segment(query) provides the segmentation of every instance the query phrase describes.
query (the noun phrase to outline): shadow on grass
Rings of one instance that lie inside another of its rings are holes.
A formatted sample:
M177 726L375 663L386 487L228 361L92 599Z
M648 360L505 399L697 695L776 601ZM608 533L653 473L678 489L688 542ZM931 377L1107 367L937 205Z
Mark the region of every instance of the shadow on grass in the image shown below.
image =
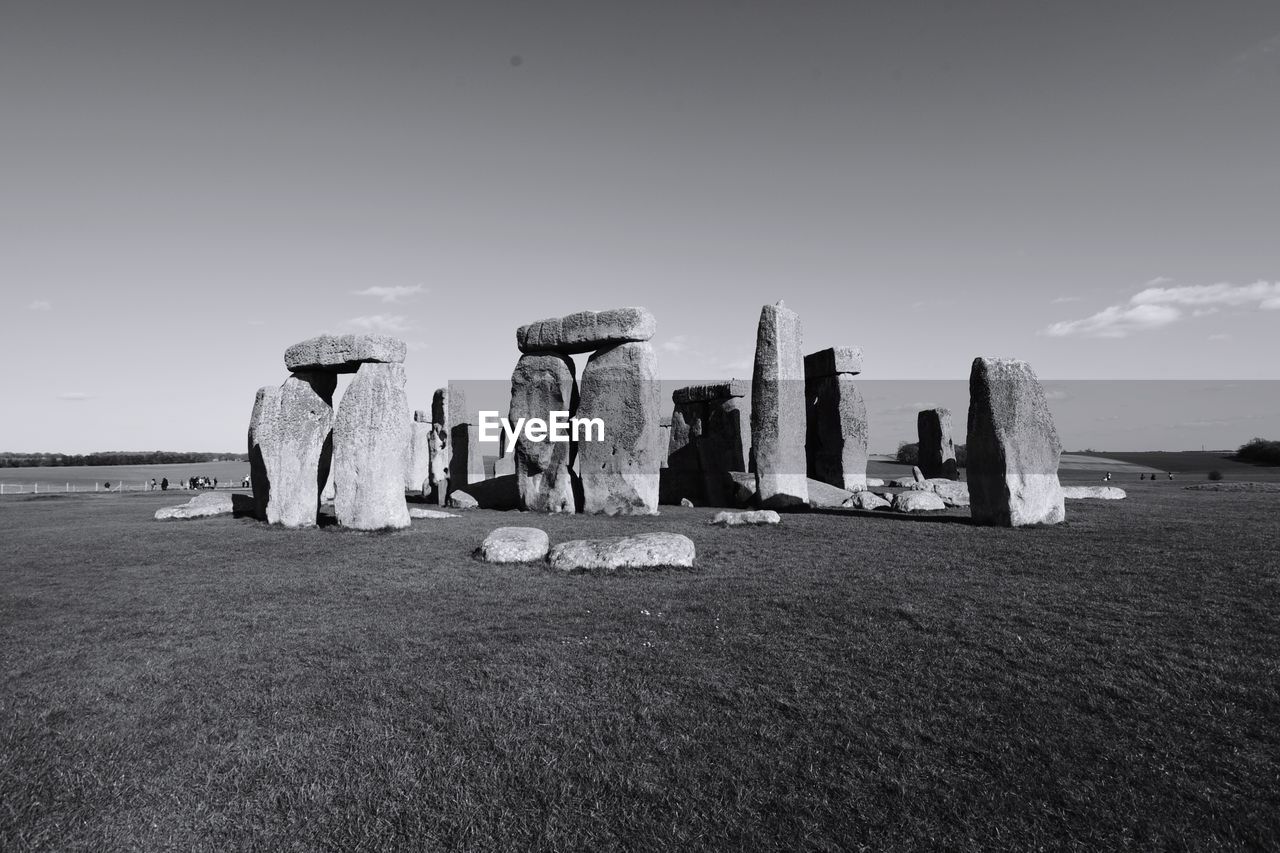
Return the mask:
M957 524L974 526L976 522L969 516L918 514L899 513L887 509L875 510L865 510L853 508L823 507L812 507L805 510L798 510L796 514L850 516L879 519L890 522L924 523L931 524Z

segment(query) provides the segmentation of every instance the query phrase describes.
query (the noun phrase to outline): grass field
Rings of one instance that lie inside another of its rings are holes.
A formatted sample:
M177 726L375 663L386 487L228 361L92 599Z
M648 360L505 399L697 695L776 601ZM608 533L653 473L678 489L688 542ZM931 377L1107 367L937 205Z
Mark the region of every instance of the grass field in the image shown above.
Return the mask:
M158 482L167 477L174 488L191 477L204 476L218 479L221 485L240 482L249 472L249 462L227 461L220 462L186 463L155 465L69 466L36 466L24 468L0 468L0 483L17 487L38 484L40 491L64 490L69 487L71 491L93 491L95 483L100 485L110 482L115 488L123 483L128 490L139 490L153 478Z
M1100 452L1095 455L1132 465L1142 466L1145 471L1151 469L1200 480L1206 479L1209 471L1218 470L1227 480L1270 482L1280 481L1280 466L1262 466L1234 460L1231 451L1190 451L1162 452L1158 451L1122 452Z
M3 585L0 597L0 850L764 849L810 850L1259 849L1280 845L1280 496L1134 487L1125 502L1070 502L1066 525L1020 531L973 527L955 510L939 521L841 512L789 515L778 529L709 529L710 509L664 508L659 518L548 517L481 511L384 535L331 528L292 532L229 517L161 524L150 516L174 497L144 493L0 498ZM540 525L556 540L657 529L687 533L699 546L695 570L559 575L535 566L492 568L469 556L486 532L505 523Z

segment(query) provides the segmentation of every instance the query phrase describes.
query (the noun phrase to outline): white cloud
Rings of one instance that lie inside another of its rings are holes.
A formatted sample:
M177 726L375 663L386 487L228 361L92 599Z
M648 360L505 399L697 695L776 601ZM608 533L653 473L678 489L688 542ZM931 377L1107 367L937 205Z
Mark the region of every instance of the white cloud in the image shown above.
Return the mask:
M1158 304L1192 306L1239 306L1257 303L1263 308L1280 309L1280 282L1271 283L1260 281L1250 285L1233 285L1226 283L1172 287L1148 287L1131 297L1130 302L1134 304Z
M51 311L53 306L48 300L36 300L28 305L28 310L35 311Z
M1128 306L1111 306L1089 317L1080 320L1056 322L1045 329L1045 333L1053 337L1078 336L1112 338L1122 338L1133 332L1162 327L1177 321L1182 313L1176 308L1164 305L1132 305Z
M1187 317L1200 317L1216 313L1223 307L1255 307L1265 310L1280 310L1280 282L1256 282L1250 285L1233 285L1225 283L1171 287L1153 286L1170 280L1158 278L1148 282L1148 287L1133 295L1126 304L1110 306L1089 317L1078 320L1056 322L1042 331L1054 337L1073 336L1123 338L1135 332L1164 327ZM1182 309L1191 309L1188 315Z
M82 392L75 391L60 393L57 398L62 401L69 402L82 402L91 399L92 395Z
M1051 300L1051 304L1059 304L1072 303L1081 301L1081 297L1071 296L1060 296Z
M1156 276L1156 277L1146 282L1146 287L1153 287L1173 282L1173 279L1165 276Z
M355 328L365 332L371 332L393 334L401 334L409 330L408 320L404 315L392 314L376 314L372 315L355 317L344 322L346 326Z
M353 291L353 295L376 297L385 303L396 303L408 297L425 293L426 289L421 284L410 286L374 286L358 291Z

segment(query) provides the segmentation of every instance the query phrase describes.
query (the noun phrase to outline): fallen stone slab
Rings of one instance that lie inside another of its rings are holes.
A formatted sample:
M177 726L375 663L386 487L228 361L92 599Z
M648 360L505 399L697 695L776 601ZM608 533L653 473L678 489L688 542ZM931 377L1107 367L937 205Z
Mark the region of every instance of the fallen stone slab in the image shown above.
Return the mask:
M695 557L695 544L685 535L658 532L589 540L576 540L562 543L552 548L547 558L550 568L564 571L597 569L610 570L627 568L692 567Z
M916 489L919 483L914 477L908 477L896 478L889 481L887 485L891 487L898 488Z
M156 520L177 519L192 519L233 513L239 509L246 512L251 510L253 500L247 496L216 492L197 495L184 504L162 508L156 511L154 516ZM236 499L241 499L239 508Z
M672 395L672 399L675 404L697 403L746 396L750 393L750 384L747 380L731 379L723 382L686 386L675 390Z
M880 488L885 486L885 482L882 478L866 477L865 483L868 488Z
M873 511L891 506L890 501L884 499L872 492L868 491L861 491L856 493L841 504L842 507Z
M1063 498L1070 499L1092 499L1115 500L1124 499L1128 496L1124 489L1111 486L1062 486Z
M480 556L488 563L521 563L544 559L548 553L550 542L547 532L537 528L513 526L498 528L488 534L479 549Z
M947 479L938 480L934 479L925 482L926 489L940 497L948 507L970 507L970 500L968 487L966 483Z
M730 526L759 525L772 525L781 523L781 517L777 512L770 510L760 510L758 511L730 512L724 511L717 513L709 523L713 525Z
M459 517L457 514L423 507L410 506L408 510L410 518L417 519L440 519L455 518Z
M347 334L343 335L323 335L291 345L285 352L285 365L291 371L325 371L337 373L352 373L357 371L361 363L403 363L408 349L403 341L389 336Z
M479 504L476 498L464 491L459 490L455 490L448 495L447 505L452 508L462 510L478 509Z
M517 331L517 345L522 353L555 352L566 354L589 352L612 344L649 341L656 330L656 319L647 309L640 307L628 307L601 311L584 311L557 318L545 319L519 327Z
M944 510L946 505L942 498L932 492L918 491L906 491L895 496L892 507L894 511L908 513Z
M824 349L804 356L804 375L806 379L817 379L844 374L856 375L862 372L863 362L863 352L861 347L842 346Z
M846 489L813 479L808 479L807 484L810 505L816 507L839 507L858 490Z

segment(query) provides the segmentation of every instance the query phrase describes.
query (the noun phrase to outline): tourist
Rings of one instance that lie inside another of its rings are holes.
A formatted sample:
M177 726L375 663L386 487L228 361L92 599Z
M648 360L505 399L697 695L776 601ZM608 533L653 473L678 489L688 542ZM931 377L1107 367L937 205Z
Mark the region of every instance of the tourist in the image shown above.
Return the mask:
M161 479L160 486L161 490L167 491L169 484L167 477Z

